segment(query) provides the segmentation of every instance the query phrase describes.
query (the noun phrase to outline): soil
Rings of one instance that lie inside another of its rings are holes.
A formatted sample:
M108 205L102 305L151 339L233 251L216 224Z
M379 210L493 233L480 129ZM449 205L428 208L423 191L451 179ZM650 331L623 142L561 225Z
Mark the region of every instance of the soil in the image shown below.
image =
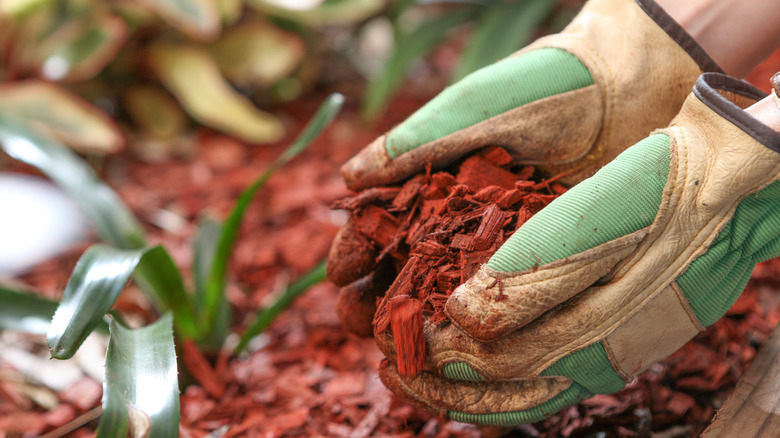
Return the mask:
M705 428L780 318L780 263L776 260L759 265L748 287L726 316L664 361L656 364L617 394L596 396L537 424L523 426L510 431L481 430L476 427L440 419L410 407L383 387L376 371L382 356L372 340L356 337L341 327L337 313L338 286L328 283L317 285L305 294L251 345L250 352L239 357L199 357L202 353L191 345L181 349L194 377L181 391L181 437L306 436L474 437L505 432L516 437L579 437L696 436ZM228 290L238 331L256 309L269 302L282 286L322 260L346 215L328 208L335 201L349 195L336 169L348 158L432 97L434 92L409 92L396 98L387 117L368 128L356 116L357 93L344 89L349 99L347 109L310 150L279 172L251 206L231 264L231 284ZM189 273L192 240L199 215L206 213L223 218L238 195L284 148L293 135L276 145L255 148L206 130L200 130L187 154L156 162L142 161L130 151L99 163L103 176L145 224L152 242L165 244L179 266ZM82 425L66 436L93 437L97 421L86 416L100 405L99 383L88 378L42 402L39 395L46 392L38 383L1 377L0 382L0 435L33 437L82 417ZM84 244L56 259L45 262L20 279L50 298L59 297ZM311 115L324 96L322 92L277 109L295 134ZM131 284L116 305L132 321L144 323L155 319L152 309ZM34 172L15 163L4 165L4 170ZM6 376L13 371L8 364L0 363L0 375ZM41 338L27 338L24 345L42 345ZM170 212L182 219L170 222ZM773 70L780 70L778 58Z

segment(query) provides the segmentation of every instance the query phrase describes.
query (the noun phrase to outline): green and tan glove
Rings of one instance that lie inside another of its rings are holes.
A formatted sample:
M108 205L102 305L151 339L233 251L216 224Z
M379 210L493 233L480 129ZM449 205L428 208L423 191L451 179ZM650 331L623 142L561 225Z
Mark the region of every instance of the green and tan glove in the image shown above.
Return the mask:
M696 79L703 72L720 70L698 44L652 0L591 0L561 33L542 38L515 54L468 76L445 90L401 124L369 145L342 168L348 187L357 190L398 181L425 169L427 162L442 168L468 152L489 145L497 145L509 150L519 162L538 165L552 174L571 172L563 182L577 182L591 175L628 146L645 137L650 131L666 126L677 112Z
M383 362L380 374L385 384L410 402L462 422L505 426L538 421L591 395L618 391L634 376L671 353L721 317L740 295L756 263L780 255L780 133L757 121L751 114L762 108L780 120L780 101L776 93L749 109L764 94L745 83L721 74L703 74L672 124L632 146L590 178L568 191L524 224L473 277L451 294L445 308L450 323L440 326L424 325L428 370L413 378L401 377L392 361L395 355L391 333L376 333L378 345L391 360Z
M652 0L590 0L567 28L560 33L540 39L518 53L472 74L448 88L398 126L373 142L343 166L342 172L349 187L355 190L397 182L422 170L430 162L435 167L443 167L473 150L490 145L499 145L510 151L519 163L531 164L550 175L568 172L562 183L573 184L591 175L630 145L643 138L653 130L666 126L678 111L698 76L705 71L721 71L698 44ZM329 278L342 287L368 275L370 270L355 270L341 262L338 255L359 252L369 258L377 256L369 247L346 247L362 240L353 237L354 229L347 224L335 240L328 267ZM350 314L371 313L374 294L383 292L387 284L375 285L376 281L369 278L342 291L340 300L351 305L338 307ZM371 334L370 326L348 327L353 332Z

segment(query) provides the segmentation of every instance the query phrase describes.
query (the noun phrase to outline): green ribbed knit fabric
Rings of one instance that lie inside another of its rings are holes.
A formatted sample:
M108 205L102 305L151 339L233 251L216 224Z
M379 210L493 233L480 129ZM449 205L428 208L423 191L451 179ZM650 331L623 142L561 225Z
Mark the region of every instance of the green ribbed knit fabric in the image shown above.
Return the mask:
M468 381L483 381L484 379L466 363L462 362L455 363L450 363L442 367L442 375L448 379Z
M482 425L501 426L508 427L540 421L556 413L565 407L578 403L592 395L586 389L575 383L570 387L553 398L533 408L519 411L499 413L477 414L471 414L455 411L448 411L448 418L453 420L462 422Z
M394 158L417 147L536 100L570 91L593 84L593 78L584 65L573 55L563 50L554 48L543 48L518 56L510 57L475 72L443 91L388 134L386 145L389 156Z
M733 304L744 289L756 264L760 262L780 255L780 182L775 182L757 193L747 196L737 207L733 217L720 233L706 252L691 263L687 270L676 280L702 325L709 326L721 318Z
M490 268L505 272L519 272L576 254L649 226L654 219L659 209L670 166L670 138L664 134L655 134L641 141L625 151L590 178L577 185L534 216L513 234L487 263Z
M602 343L598 342L561 358L540 375L545 376L563 376L571 379L592 393L608 394L616 392L625 387L625 381L617 374L609 360Z
M570 387L548 401L528 410L482 414L471 414L455 411L448 412L449 418L458 421L483 425L508 426L539 421L554 414L564 407L574 404L596 393L608 394L616 392L625 387L625 381L619 376L610 363L602 343L595 343L583 349L572 353L560 359L540 375L545 376L562 376L570 378L573 382ZM462 362L449 364L443 367L442 373L445 377L459 380L478 381L484 380L468 364Z

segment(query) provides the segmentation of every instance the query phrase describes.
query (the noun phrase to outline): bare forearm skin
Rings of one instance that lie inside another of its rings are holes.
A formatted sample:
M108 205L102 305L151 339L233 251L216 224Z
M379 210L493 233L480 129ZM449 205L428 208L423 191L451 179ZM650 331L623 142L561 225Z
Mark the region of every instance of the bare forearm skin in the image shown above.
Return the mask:
M746 75L780 46L780 6L776 0L656 0L658 4L682 26L705 50L727 74L740 78Z

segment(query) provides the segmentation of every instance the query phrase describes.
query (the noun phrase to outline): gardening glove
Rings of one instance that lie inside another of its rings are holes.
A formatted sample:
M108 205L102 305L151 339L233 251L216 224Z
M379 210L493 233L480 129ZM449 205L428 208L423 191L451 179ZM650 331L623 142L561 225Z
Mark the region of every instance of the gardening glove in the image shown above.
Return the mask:
M441 169L470 151L489 145L502 146L510 152L518 163L533 164L546 175L566 174L559 181L569 186L591 175L623 150L655 129L666 126L678 111L696 79L704 71L721 71L697 43L652 0L591 0L562 33L542 38L515 54L468 76L444 91L390 132L378 138L341 168L348 187L355 190L393 183L418 173L429 163ZM371 262L358 270L341 262L344 254L358 253L369 260L379 254L368 244L361 249L355 246L354 227L346 225L334 241L328 266L328 276L337 285L344 286L366 276L372 268ZM346 313L373 312L375 292L353 287L341 293L343 303L364 303L360 307L339 306ZM368 288L383 292L388 284ZM361 330L370 334L371 328Z
M721 71L699 45L652 0L591 0L561 33L542 38L509 57L470 75L444 91L394 129L374 141L341 168L348 187L355 190L396 182L420 172L431 162L435 168L444 167L471 151L489 145L503 146L520 163L533 164L552 175L567 172L564 183L575 183L592 174L630 145L643 138L653 130L667 125L677 112L696 79L704 71Z
M780 133L757 121L745 109L763 94L745 83L721 74L709 73L701 76L671 125L632 146L590 178L571 189L525 223L472 278L456 289L448 299L444 310L451 323L437 326L424 322L427 370L414 377L401 377L394 362L396 353L391 333L375 333L379 346L390 360L383 363L379 375L389 388L414 404L461 422L506 426L538 421L591 395L615 392L652 364L670 354L722 316L742 292L756 264L780 254ZM777 81L774 94L756 106L780 118Z

